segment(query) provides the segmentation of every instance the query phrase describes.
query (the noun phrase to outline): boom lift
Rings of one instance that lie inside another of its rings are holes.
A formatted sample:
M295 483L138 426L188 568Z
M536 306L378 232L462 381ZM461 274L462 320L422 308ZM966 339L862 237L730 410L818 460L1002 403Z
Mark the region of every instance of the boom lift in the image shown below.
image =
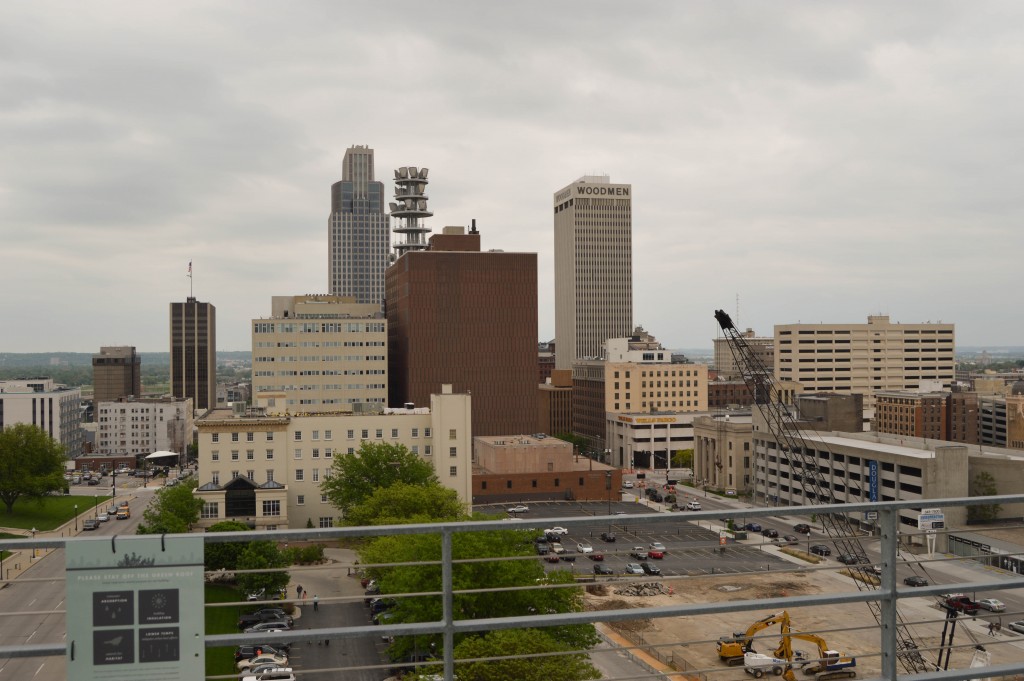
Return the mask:
M831 490L813 453L809 452L805 443L812 440L801 429L782 400L774 383L772 371L765 367L724 310L717 310L714 315L727 340L736 365L742 373L754 400L754 404L764 419L768 428L781 447L779 455L780 463L788 459L791 484L801 485L808 503L836 503ZM847 514L819 514L823 528L840 553L855 556L856 562L848 567L855 575L854 582L860 590L877 590L876 580L869 574L872 564L847 515ZM926 661L901 615L897 610L897 658L908 673L923 673L937 670L936 664ZM868 606L879 625L882 625L881 606L878 601L868 601ZM818 449L829 450L825 442L814 442Z
M752 651L752 641L754 636L764 629L777 624L788 623L790 617L785 610L768 616L755 622L744 632L734 633L732 637L721 637L717 643L717 647L720 658L730 666L738 666L744 663L744 654Z

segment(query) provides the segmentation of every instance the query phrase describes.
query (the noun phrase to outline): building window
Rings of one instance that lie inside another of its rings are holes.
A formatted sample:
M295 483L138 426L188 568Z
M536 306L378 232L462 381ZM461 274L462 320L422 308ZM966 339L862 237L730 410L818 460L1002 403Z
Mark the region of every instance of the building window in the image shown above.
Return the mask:
M487 482L488 481L485 480L481 481L481 488L482 490L486 490L487 488Z
M313 448L312 451L312 458L315 459L319 459L320 457L320 452L319 448Z
M315 441L319 440L319 431L317 430L313 430L312 433L312 439Z
M332 440L332 431L330 430L325 430L324 437L324 439L328 441Z
M354 439L354 430L349 429L351 430L347 430L347 439Z
M456 477L457 475L457 466L451 466L449 470L449 473L450 477Z
M301 459L302 455L302 451L301 448L296 448L294 451L294 459Z
M398 438L399 436L399 431L396 427L391 430L391 437L394 438Z
M301 431L295 431L294 434L294 441L301 441L302 439L302 435Z
M219 472L215 471L213 471L211 477L212 483L216 485L219 485Z
M219 502L204 502L201 512L201 518L219 518Z
M425 452L424 452L426 456L430 456L431 454L431 445L427 444L429 445L425 445Z
M429 438L431 437L431 428L427 427L429 428L424 428L424 437Z
M300 506L305 504L305 496L300 494L301 495L297 495L296 499L297 505L301 505Z
M512 489L512 482L511 480L507 480L506 483L506 488L508 489Z
M319 517L319 528L332 528L334 525L334 517Z
M267 449L266 452L266 459L269 460L273 460L274 458L274 450L272 449Z
M246 435L246 441L249 442L253 442L254 440L254 432L247 432Z
M419 437L419 428L412 428L411 433L411 438L415 438Z
M366 438L367 440L369 436L368 433L369 433L368 429L362 429L361 432L361 438L365 440Z
M255 470L249 469L246 476L249 480L253 481L255 480L254 471Z
M231 435L231 441L234 442L238 442L239 440L239 433L235 432L234 431Z
M555 487L559 487L560 485L560 479L558 478L554 478L554 485Z
M453 440L457 439L457 430L455 429L450 429L449 432L449 440Z
M231 460L235 461L239 460L239 450L232 450L231 453Z
M273 469L267 469L266 472L266 481L269 482L273 482L274 480L274 473Z
M320 478L320 469L312 469L312 481L315 482L319 482Z
M457 456L457 447L450 447L450 456L453 457Z
M280 500L264 500L262 503L263 516L281 516L280 504Z
M304 480L304 470L302 469L296 469L295 472L295 482L299 482Z
M211 452L211 460L214 461L219 461L219 451L216 451L216 450Z
M325 458L329 459L333 457L333 452L332 448L325 448L324 455Z
M584 478L582 477L581 476L578 480L578 485L582 487L585 483L584 482Z
M375 437L380 440L383 436L383 429L376 429L375 432Z
M212 442L215 443L219 443L219 433L212 433Z
M270 442L274 440L274 436L273 432L267 432L266 435L266 441Z
M414 455L418 455L419 453L419 446L417 445L412 445L411 450L411 451Z
M537 488L538 486L538 481L534 479L534 480L530 481L532 482L532 488Z
M254 460L255 456L254 455L254 450L250 449L248 450L247 451L247 460Z
M328 503L328 498L326 494L321 494L321 503Z

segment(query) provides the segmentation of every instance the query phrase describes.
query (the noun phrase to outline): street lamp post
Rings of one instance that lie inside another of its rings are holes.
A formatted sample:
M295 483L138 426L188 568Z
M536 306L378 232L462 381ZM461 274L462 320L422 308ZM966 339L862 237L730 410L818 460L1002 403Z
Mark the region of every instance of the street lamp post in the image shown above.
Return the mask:
M94 518L98 518L98 493L94 493Z
M34 560L36 556L36 549L34 545L32 548L31 559ZM33 540L34 540L37 530L34 526L31 530L31 532Z
M76 504L74 505L75 523L75 530L77 533L78 529L78 505Z
M612 476L612 471L608 470L606 473L606 485L608 506L607 515L611 516ZM609 532L611 532L611 520L609 520Z

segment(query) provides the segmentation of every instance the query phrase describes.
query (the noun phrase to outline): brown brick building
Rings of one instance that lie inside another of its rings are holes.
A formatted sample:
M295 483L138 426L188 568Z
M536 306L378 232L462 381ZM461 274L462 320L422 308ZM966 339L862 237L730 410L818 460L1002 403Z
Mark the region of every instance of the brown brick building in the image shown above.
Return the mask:
M753 404L753 399L749 388L743 380L710 380L707 385L708 399L708 408L713 410L727 407L732 405L741 406L749 406Z
M442 384L452 384L454 392L473 394L472 423L473 435L526 434L537 432L537 255L532 253L481 252L479 232L464 234L447 227L444 234L431 237L429 249L405 252L385 273L385 283L388 336L389 405L398 406L409 401L419 406L430 404L430 395L439 392Z
M558 435L572 432L572 372L568 370L554 370L549 380L539 385L538 418L538 432L550 435Z

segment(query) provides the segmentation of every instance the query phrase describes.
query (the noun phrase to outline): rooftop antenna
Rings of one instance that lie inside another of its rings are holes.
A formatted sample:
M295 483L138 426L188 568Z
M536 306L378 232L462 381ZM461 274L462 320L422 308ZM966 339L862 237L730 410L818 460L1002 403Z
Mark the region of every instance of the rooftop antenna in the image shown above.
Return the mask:
M395 233L404 235L404 242L395 244L394 249L400 258L406 251L427 249L425 234L431 230L420 222L424 218L434 215L427 208L428 197L425 192L429 168L399 167L394 171L395 193L395 202L390 204L390 215L396 219L397 225L392 229Z
M189 298L194 298L193 291L193 286L192 263L191 258L188 265L187 276L190 280L189 284L190 288Z

